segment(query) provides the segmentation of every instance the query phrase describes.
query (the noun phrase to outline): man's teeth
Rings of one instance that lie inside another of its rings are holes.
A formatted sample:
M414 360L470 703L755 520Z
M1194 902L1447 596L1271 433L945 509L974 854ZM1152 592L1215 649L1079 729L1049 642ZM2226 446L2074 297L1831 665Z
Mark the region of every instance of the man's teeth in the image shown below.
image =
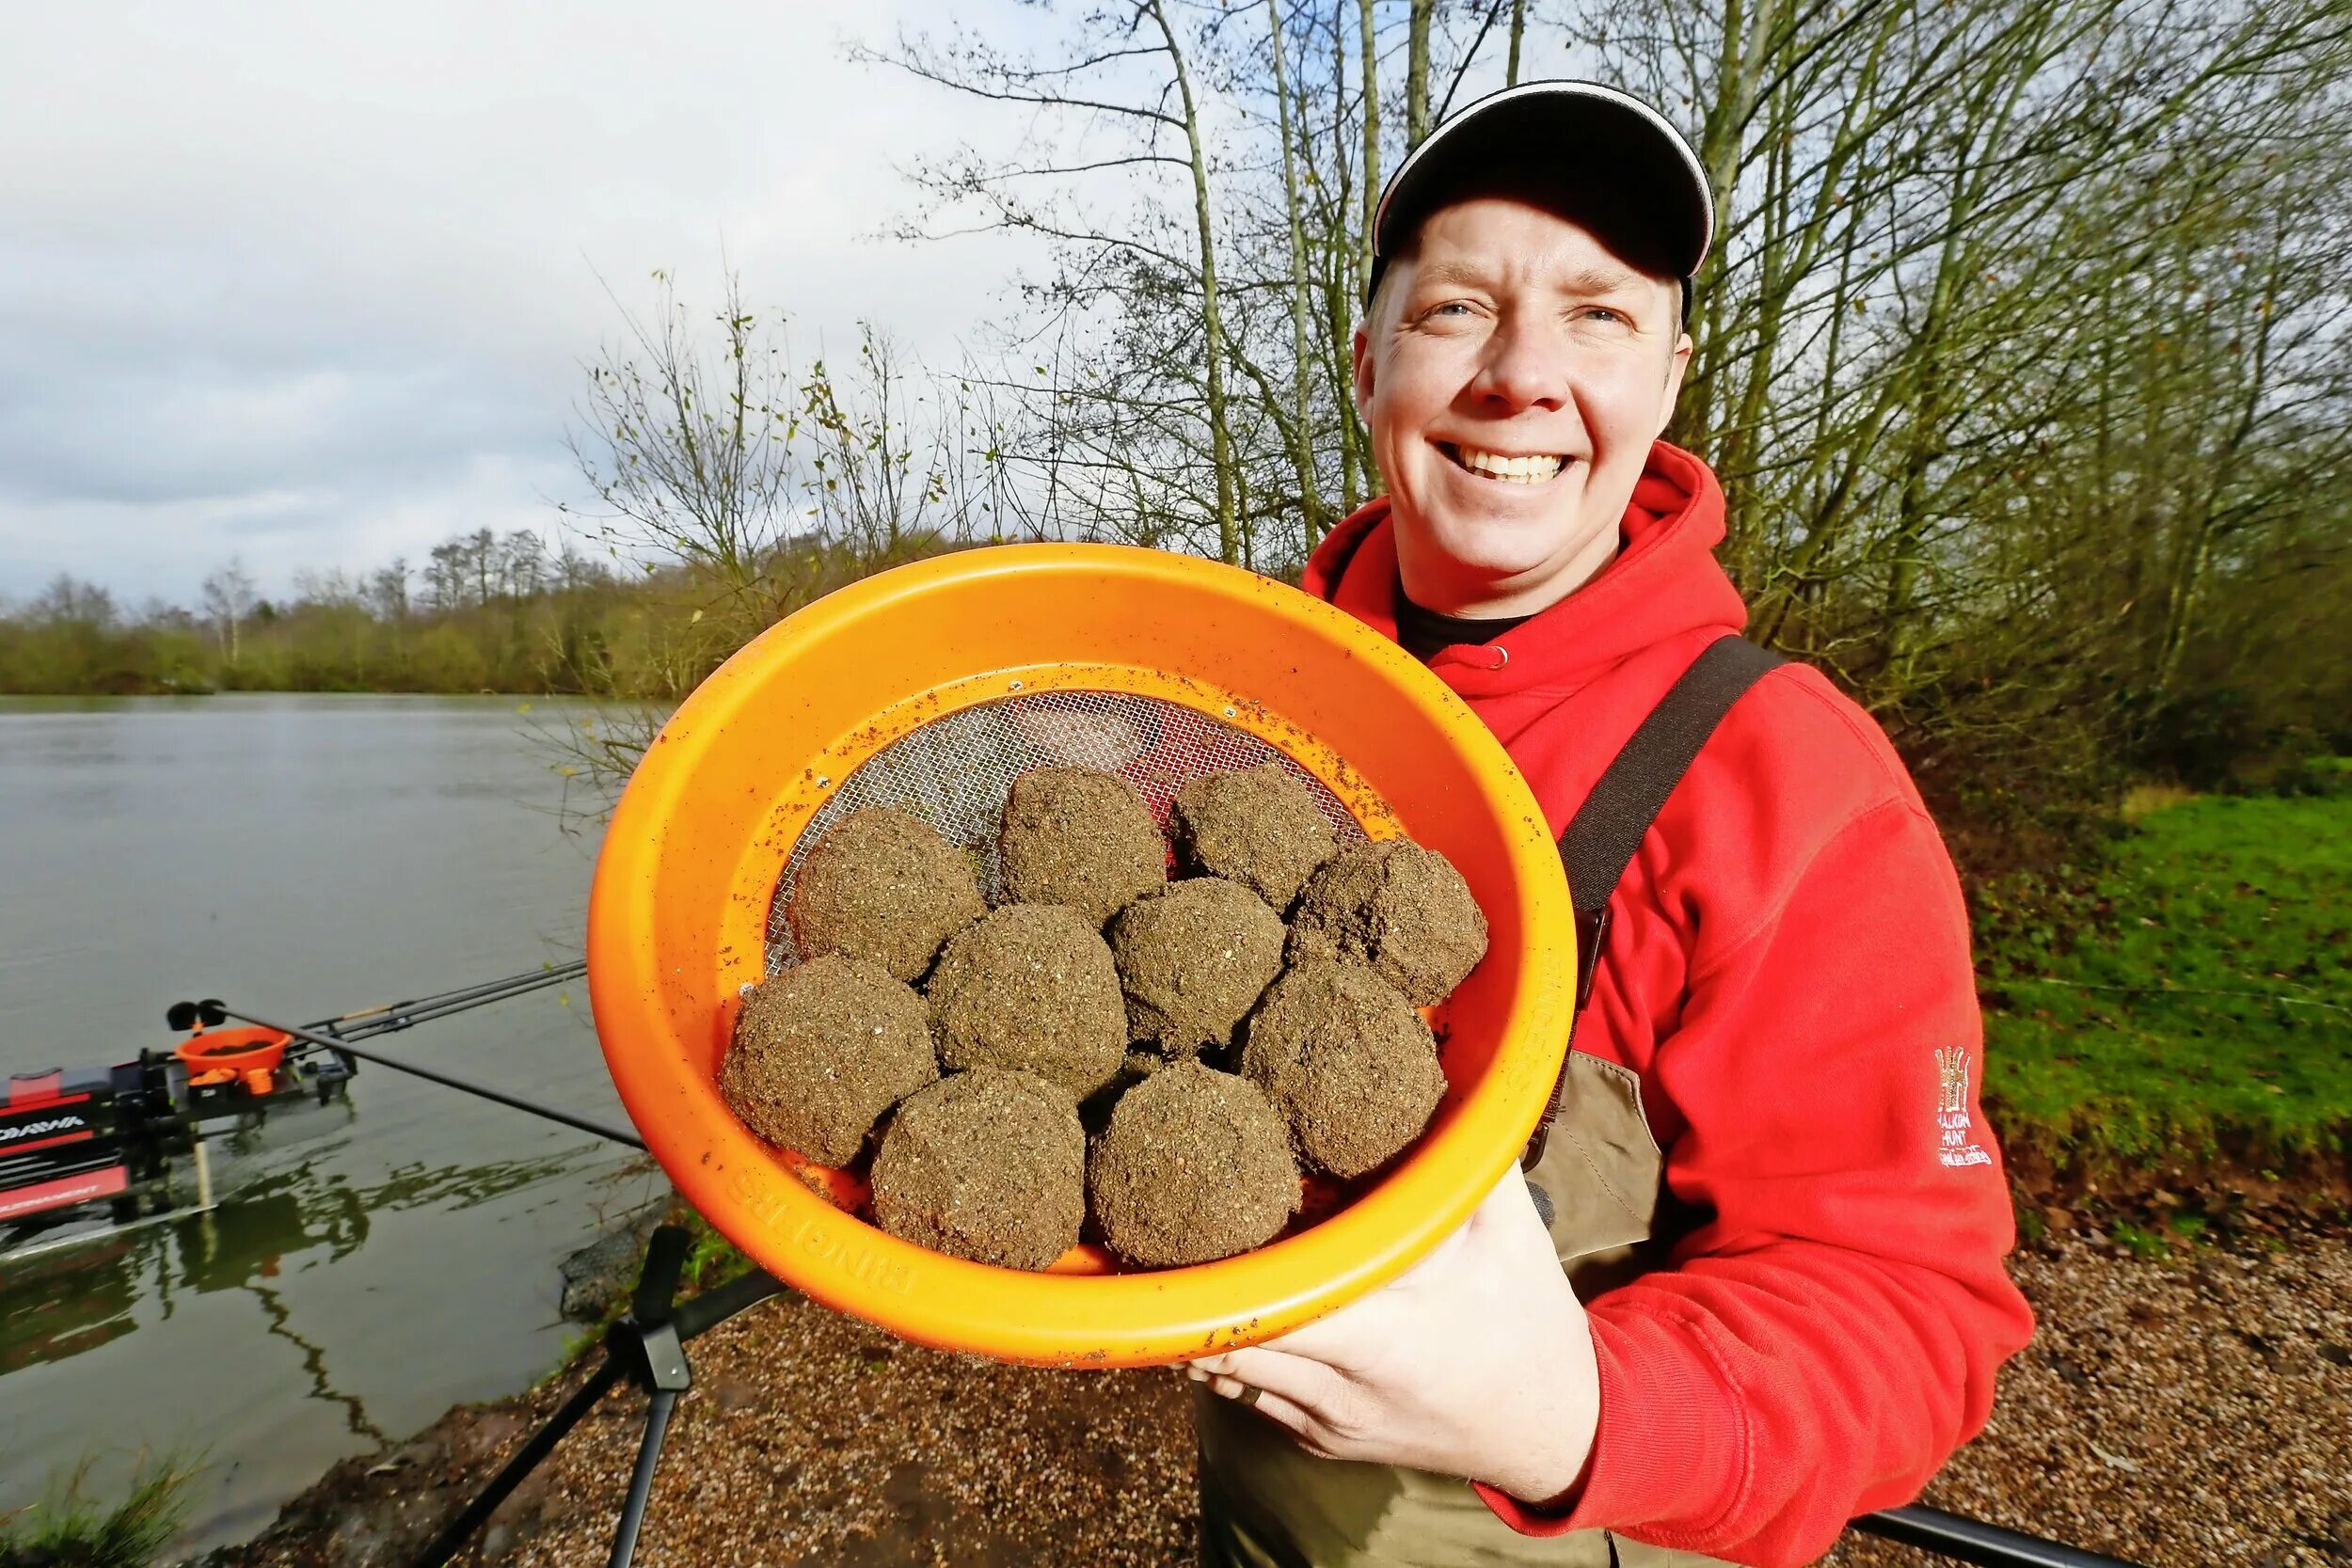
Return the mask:
M1456 447L1458 460L1466 468L1487 477L1522 483L1540 483L1553 478L1561 468L1561 460L1557 455L1508 456L1464 447Z

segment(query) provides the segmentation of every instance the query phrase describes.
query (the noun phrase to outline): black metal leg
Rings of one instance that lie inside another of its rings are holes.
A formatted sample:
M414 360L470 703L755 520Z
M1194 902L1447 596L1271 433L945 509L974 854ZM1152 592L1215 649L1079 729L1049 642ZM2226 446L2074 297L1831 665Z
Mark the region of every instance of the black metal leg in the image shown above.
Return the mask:
M607 1334L605 1364L506 1465L465 1512L442 1529L416 1560L411 1568L443 1568L503 1500L604 1394L625 1378L646 1389L650 1397L645 1432L610 1561L623 1568L632 1560L660 1453L678 1399L692 1382L684 1341L782 1291L782 1285L762 1271L744 1275L681 1305L672 1301L690 1243L685 1230L664 1225L652 1236L629 1312Z
M1928 1550L1953 1560L1987 1568L2137 1568L2123 1560L1994 1526L1932 1508L1915 1505L1888 1510L1851 1521L1854 1530Z
M413 1568L442 1568L525 1478L628 1370L619 1357L609 1354L603 1366L535 1433L458 1517L447 1524L414 1561Z
M652 1394L647 1414L646 1429L637 1457L628 1496L622 1512L608 1561L608 1568L630 1568L665 1433L680 1393L675 1390L660 1389Z

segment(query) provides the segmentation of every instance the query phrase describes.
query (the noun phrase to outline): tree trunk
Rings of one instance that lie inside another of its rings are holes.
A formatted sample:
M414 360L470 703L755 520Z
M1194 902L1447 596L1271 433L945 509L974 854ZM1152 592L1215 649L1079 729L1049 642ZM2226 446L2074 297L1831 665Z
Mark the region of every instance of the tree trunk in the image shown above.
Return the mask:
M1511 13L1506 71L1506 86L1517 86L1519 79L1522 42L1525 21L1526 0L1511 0Z
M1406 95L1406 152L1407 156L1425 137L1429 128L1429 35L1435 0L1409 0Z
M1163 0L1151 0L1150 11L1157 24L1177 79L1193 184L1203 311L1206 391L1216 485L1216 507L1220 561L1238 565L1244 558L1235 501L1234 465L1224 375L1227 354L1216 277L1212 205L1197 110L1184 55L1166 15Z
M2255 302L2251 368L2235 421L2216 458L2203 466L2204 493L2199 515L2180 553L2181 557L2168 600L2166 626L2157 663L2156 687L2168 690L2174 687L2185 649L2191 635L2211 559L2221 496L2256 425L2267 381L2274 320L2272 291ZM2274 258L2271 281L2275 289L2278 268Z
M1945 237L1925 320L1910 350L1915 370L1900 488L1892 537L1888 583L1882 614L1882 670L1895 690L1909 685L1909 659L1919 637L1916 598L1926 525L1925 511L1929 475L1944 450L1944 339L1960 293L1962 270L1967 265L1964 223L1956 213Z
M1306 248L1297 178L1296 156L1283 55L1282 23L1278 0L1267 0L1272 70L1283 150L1284 191L1291 260L1289 300L1293 337L1294 400L1291 451L1297 484L1306 546L1311 551L1329 526L1317 492L1311 443L1308 283Z
M1375 224L1380 192L1380 117L1374 0L1359 0L1360 72L1362 99L1363 186L1358 292L1359 297L1370 290Z

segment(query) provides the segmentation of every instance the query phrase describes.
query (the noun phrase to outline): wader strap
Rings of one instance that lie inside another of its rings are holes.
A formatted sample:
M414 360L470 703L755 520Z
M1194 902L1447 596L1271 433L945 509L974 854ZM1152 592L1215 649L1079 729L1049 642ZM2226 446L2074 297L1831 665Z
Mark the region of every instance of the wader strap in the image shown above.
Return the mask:
M1706 648L1645 718L1598 780L1558 841L1575 913L1578 969L1575 1011L1580 1018L1589 999L1609 927L1608 905L1611 894L1660 813L1709 736L1738 698L1784 658L1734 635L1721 639ZM1560 1103L1565 1078L1565 1065L1528 1147L1521 1167L1532 1169L1540 1156Z

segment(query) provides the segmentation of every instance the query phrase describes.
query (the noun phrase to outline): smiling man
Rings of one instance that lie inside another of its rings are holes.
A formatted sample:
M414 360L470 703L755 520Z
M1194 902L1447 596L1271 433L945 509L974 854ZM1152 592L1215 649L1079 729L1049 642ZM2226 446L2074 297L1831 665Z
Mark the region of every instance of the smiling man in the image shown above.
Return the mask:
M1963 910L1948 858L1902 766L1873 721L1818 673L1739 642L1745 609L1710 552L1725 532L1723 494L1703 461L1662 441L1689 359L1689 290L1712 234L1709 186L1687 145L1652 108L1589 84L1534 83L1483 100L1438 129L1395 173L1375 219L1375 282L1355 341L1356 392L1389 493L1338 527L1310 560L1305 585L1419 655L1504 741L1563 841L1586 973L1555 1117L1465 1228L1392 1286L1282 1340L1199 1361L1203 1562L1255 1565L1804 1563L1823 1552L1852 1515L1906 1499L1988 1416L1995 1368L2029 1336L2030 1316L2001 1266L2012 1239L2007 1190L1977 1104L1980 1037Z

